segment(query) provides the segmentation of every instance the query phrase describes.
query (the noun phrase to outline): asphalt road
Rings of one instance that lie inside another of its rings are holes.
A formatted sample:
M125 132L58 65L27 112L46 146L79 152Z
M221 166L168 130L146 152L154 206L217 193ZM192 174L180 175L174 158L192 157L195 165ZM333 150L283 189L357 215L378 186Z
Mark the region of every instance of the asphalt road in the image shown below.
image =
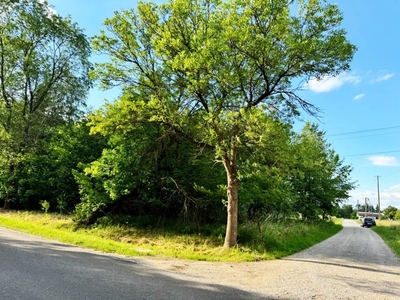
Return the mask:
M128 258L121 256L107 255L73 246L63 244L0 228L0 299L52 299L205 299L283 299L287 300L304 299L400 299L400 261L384 243L378 235L368 228L362 228L353 220L344 220L344 229L336 235L319 244L299 253L280 260L249 263L215 263L170 259Z
M137 260L114 256L106 255L92 251L0 228L0 299L47 300L62 300L75 299L79 300L120 299L253 299L252 294L235 288L209 283L199 283L193 278L180 278L162 270L158 270L146 264L145 260L141 259Z

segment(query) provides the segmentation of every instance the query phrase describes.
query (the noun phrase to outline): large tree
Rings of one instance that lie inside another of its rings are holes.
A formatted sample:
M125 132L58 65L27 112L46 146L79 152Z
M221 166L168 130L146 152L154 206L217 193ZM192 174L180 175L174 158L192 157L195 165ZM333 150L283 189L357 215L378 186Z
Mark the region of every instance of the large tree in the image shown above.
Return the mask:
M239 185L237 160L241 150L249 144L256 146L260 138L249 133L257 126L260 113L278 117L291 117L299 114L300 109L315 115L318 110L296 92L304 86L304 81L329 75L334 76L347 70L356 47L346 40L346 33L341 27L342 15L337 6L329 4L322 0L194 0L172 0L165 4L159 5L149 2L139 2L137 8L115 13L114 17L105 21L106 30L93 39L93 46L98 51L109 55L111 61L97 65L94 76L102 82L104 88L120 85L140 110L138 119L146 118L164 125L166 129L179 133L200 147L206 147L215 150L216 159L224 165L227 177L227 226L224 247L233 247L237 242L238 210L238 193Z
M88 59L91 51L90 45L82 31L70 18L63 18L57 15L48 5L46 1L30 0L3 0L0 4L0 131L2 147L2 164L1 193L7 207L16 196L17 184L14 175L24 155L36 151L44 137L48 134L50 128L73 120L78 116L86 97L90 84L88 73L91 67Z

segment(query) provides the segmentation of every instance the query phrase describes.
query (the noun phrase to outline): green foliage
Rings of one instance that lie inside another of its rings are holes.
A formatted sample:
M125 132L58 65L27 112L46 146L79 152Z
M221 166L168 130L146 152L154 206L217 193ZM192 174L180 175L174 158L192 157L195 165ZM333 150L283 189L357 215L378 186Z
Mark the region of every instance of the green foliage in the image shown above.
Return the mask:
M349 197L348 193L356 184L350 181L351 166L345 164L334 151L324 138L324 132L319 131L317 126L312 124L308 123L303 129L294 142L293 152L294 166L292 175L290 181L293 188L297 193L298 197L294 199L294 207L295 211L301 214L303 218L318 218L319 214L324 217L328 215L336 215L339 204Z
M258 135L260 140L256 145L249 143L247 151L243 151L239 157L238 165L239 171L239 179L241 183L239 194L241 201L240 210L246 209L246 217L252 219L263 219L268 216L276 219L289 217L292 213L291 204L292 192L291 187L288 183L287 178L290 165L289 158L289 153L291 137L292 133L289 126L275 120L268 120L270 121L260 122L258 126L251 129L247 134L251 134ZM253 133L257 127L261 130L257 133Z
M44 153L48 142L52 135L55 127L71 123L82 116L82 110L88 90L92 86L88 76L91 65L88 59L91 53L90 46L82 30L69 18L63 18L53 13L45 2L33 0L7 0L0 3L1 20L0 41L1 73L0 78L0 142L2 150L0 154L0 198L5 200L6 204L14 203L17 208L22 200L21 193L30 198L30 192L19 190L29 180L31 186L36 185L31 178L31 172L39 171L46 174L47 168L33 169L32 164L36 166L40 156L45 159ZM34 193L43 188L40 178L36 177L38 181ZM22 179L21 173L25 174Z
M138 105L128 97L123 97L112 104L108 104L90 116L91 133L95 134L100 133L109 141L100 158L86 165L81 165L82 172L75 172L75 178L79 184L82 201L77 207L76 211L78 219L86 220L99 209L103 210L119 200L124 199L118 206L119 213L138 215L151 215L155 219L166 214L178 217L189 217L190 220L219 222L225 219L219 207L225 192L222 170L212 166L212 153L204 148L200 154L193 145L179 135L165 127L144 119L138 113ZM347 191L353 187L349 179L350 167L344 165L323 138L324 133L319 131L315 125L308 124L301 135L294 134L289 126L265 115L260 111L254 110L252 115L248 114L248 124L253 124L245 134L259 140L255 143L247 142L238 158L239 178L242 184L239 193L242 200L239 210L242 219L256 220L261 221L267 218L284 219L300 212L306 218L317 218L319 214L334 215L337 205L347 197ZM308 190L304 190L304 173L313 175L313 181L307 183ZM306 195L300 202L299 195Z
M382 211L384 212L382 212L386 220L387 219L394 220L396 216L396 214L398 210L397 208L392 206L388 206L387 208Z
M50 208L50 203L46 200L42 200L41 202L40 200L40 204L42 208L42 210L46 213L48 213Z
M78 163L87 163L94 160L101 155L101 151L105 145L104 139L100 136L89 135L89 128L84 121L70 126L61 126L54 128L50 135L46 139L41 141L42 147L34 152L28 153L21 157L21 161L14 173L14 185L18 201L14 204L16 208L35 209L41 209L40 200L44 199L49 202L53 211L57 210L63 213L71 212L76 204L80 202L78 187L73 175L73 170L78 168Z
M136 118L135 112L128 113L132 108L132 102L124 103L124 97L109 105L90 117L92 133L101 132L109 139L109 144L99 159L83 167L83 172L75 172L75 178L80 184L82 199L76 210L78 219L85 220L98 209L103 209L124 198L116 212L134 216L148 216L158 224L167 211L169 217L182 217L185 213L191 221L204 222L219 222L223 220L223 213L218 207L225 191L223 185L220 191L215 189L216 179L223 183L223 175L220 170L216 173L210 172L212 157L196 153L195 148L178 136L153 123L135 123L128 118ZM317 218L319 214L334 214L336 206L344 199L335 197L345 197L344 191L351 186L347 172L339 173L342 164L335 155L326 155L334 153L323 140L323 133L318 131L316 126L306 125L305 130L312 141L298 139L289 126L271 119L258 124L260 142L258 147L253 147L250 143L240 158L238 164L240 170L239 177L242 183L240 193L242 200L239 210L242 220L262 222L266 219L275 220L286 219L298 213L299 206L298 195L304 191L295 189L293 171L306 170L311 174L321 174L325 176L309 185L309 193L325 189L333 194L318 193L312 198L304 198L302 204L308 206L306 218ZM307 160L295 160L291 153L297 152L298 157L310 154L311 148L315 156ZM304 148L303 152L299 152L300 141ZM321 157L320 163L316 163L317 154ZM308 132L307 126L312 127L314 131ZM249 135L258 127L253 127ZM123 179L128 176L128 180Z
M315 109L295 94L290 80L313 76L320 77L347 70L355 47L346 41L344 30L339 28L342 17L335 5L325 5L317 1L300 4L299 15L293 15L285 1L279 1L273 6L267 1L253 1L249 2L235 1L224 2L214 1L173 1L159 6L153 3L139 2L137 11L131 10L116 12L114 18L104 21L110 34L103 32L92 41L95 50L110 55L110 62L97 64L92 78L100 80L104 88L121 84L131 96L131 101L139 102L145 118L165 124L188 137L193 141L214 148L218 157L231 160L232 139L240 139L243 145L250 136L246 134L251 127L248 115L253 113L250 108L265 104L261 110L274 115L286 112L290 115L296 114L299 106L311 112Z
M343 204L339 210L338 216L341 218L348 219L355 219L356 217L357 212L353 207L351 204Z
M82 201L76 208L78 219L87 220L94 212L107 207L113 207L117 212L133 215L148 215L156 219L160 217L181 217L200 222L209 221L217 221L221 219L221 214L216 207L220 205L221 197L218 192L218 183L223 184L223 174L221 169L213 166L213 160L212 153L206 149L200 152L190 143L175 133L155 123L147 121L136 122L137 117L135 104L123 97L112 104L108 104L90 116L91 133L101 133L108 141L108 145L103 151L101 157L89 164L81 165L81 172L75 172L75 178L79 184Z
M397 210L395 216L395 220L396 220L400 221L400 210Z

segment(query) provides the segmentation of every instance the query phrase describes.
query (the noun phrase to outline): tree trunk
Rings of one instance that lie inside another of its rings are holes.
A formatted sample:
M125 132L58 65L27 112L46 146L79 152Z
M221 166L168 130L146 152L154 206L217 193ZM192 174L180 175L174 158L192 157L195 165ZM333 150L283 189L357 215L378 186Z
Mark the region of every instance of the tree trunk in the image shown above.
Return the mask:
M14 189L14 183L15 185L14 176L15 167L13 162L11 162L9 166L9 178L7 183L8 185L7 189L8 189L6 196L6 198L4 202L3 209L7 209L5 210L11 209L12 200L12 195L10 195Z
M11 202L7 200L5 200L3 207L3 209L7 210L11 209Z
M224 245L225 248L229 248L234 247L237 243L238 218L238 188L239 186L237 178L236 161L233 165L231 160L224 160L224 164L227 174L227 198L228 202L227 211L227 224L225 240Z
M234 247L237 243L238 217L238 193L239 183L237 177L237 163L236 158L237 150L236 139L236 135L234 134L231 141L231 147L229 155L224 157L223 162L227 175L227 198L228 202L227 211L227 224L225 240L224 245L225 248L229 248Z

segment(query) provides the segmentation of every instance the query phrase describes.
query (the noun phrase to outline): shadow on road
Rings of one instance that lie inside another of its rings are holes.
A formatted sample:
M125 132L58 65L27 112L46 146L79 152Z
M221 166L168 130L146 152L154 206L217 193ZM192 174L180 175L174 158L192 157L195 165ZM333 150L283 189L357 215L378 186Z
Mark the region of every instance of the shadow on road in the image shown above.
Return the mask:
M64 299L164 299L262 299L261 295L251 293L229 286L225 286L206 282L204 278L184 277L180 274L156 269L146 264L144 260L139 260L110 256L73 246L41 240L32 237L32 240L13 239L0 234L0 251L1 255L0 266L0 299Z

